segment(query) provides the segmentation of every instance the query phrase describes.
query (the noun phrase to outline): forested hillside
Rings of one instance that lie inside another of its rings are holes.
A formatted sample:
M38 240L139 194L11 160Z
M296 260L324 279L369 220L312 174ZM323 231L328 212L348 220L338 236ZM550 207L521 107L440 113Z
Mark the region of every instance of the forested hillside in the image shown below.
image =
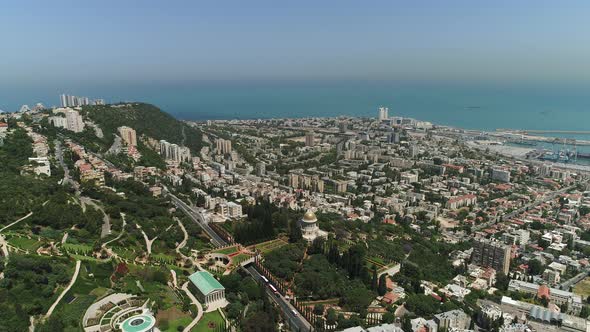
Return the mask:
M139 103L126 103L128 104L89 106L85 106L81 113L86 117L97 123L103 131L106 139L112 142L114 134L119 126L129 126L136 130L138 136L145 135L158 140L164 139L172 143L181 144L190 148L193 153L197 152L203 147L202 134L198 129L189 126L151 104Z

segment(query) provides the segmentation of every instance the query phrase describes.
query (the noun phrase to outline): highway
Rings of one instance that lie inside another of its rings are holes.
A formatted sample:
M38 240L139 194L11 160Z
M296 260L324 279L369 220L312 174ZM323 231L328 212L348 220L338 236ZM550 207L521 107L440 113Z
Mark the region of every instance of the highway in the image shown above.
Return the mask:
M295 307L282 295L273 293L268 287L264 287L268 296L275 302L282 312L290 328L294 331L311 331L312 327L310 323L298 313ZM228 245L228 243L216 233L212 229L208 224L202 214L189 206L184 202L164 188L166 192L175 206L180 209L195 222L200 225L205 232L209 235L213 244L218 247ZM252 265L244 269L257 281L263 283L261 275Z
M197 212L189 206L183 201L178 198L174 195L168 192L168 195L171 199L174 205L181 209L181 210L202 228L210 236L212 244L217 247L221 247L229 244L217 234L211 228L205 220L201 213Z

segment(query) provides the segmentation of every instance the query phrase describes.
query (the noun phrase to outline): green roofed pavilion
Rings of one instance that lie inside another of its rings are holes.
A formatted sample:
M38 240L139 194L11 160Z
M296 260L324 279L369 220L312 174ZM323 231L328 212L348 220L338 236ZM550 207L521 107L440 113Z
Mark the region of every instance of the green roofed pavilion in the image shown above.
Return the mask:
M206 305L207 309L206 312L208 312L227 305L227 301L225 299L225 289L208 271L197 271L188 277L192 284L190 288L197 291L195 293L200 302Z
M209 272L205 271L198 271L189 276L190 281L196 286L203 295L207 295L216 290L223 290L225 289Z

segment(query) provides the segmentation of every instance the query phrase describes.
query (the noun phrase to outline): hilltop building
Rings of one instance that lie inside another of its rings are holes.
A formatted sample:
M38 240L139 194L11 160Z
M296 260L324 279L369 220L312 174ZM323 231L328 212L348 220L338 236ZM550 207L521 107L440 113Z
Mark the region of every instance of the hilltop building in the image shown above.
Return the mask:
M118 131L125 144L129 146L137 146L137 144L136 131L132 128L126 126L122 126L118 128Z

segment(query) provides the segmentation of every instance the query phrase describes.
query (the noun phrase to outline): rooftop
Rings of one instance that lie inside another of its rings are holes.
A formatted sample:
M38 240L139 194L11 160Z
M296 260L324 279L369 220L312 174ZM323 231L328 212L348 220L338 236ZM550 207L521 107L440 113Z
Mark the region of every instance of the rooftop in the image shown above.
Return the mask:
M202 294L206 295L210 293L215 290L223 290L224 288L209 272L203 271L198 271L189 276L189 280L197 287Z

